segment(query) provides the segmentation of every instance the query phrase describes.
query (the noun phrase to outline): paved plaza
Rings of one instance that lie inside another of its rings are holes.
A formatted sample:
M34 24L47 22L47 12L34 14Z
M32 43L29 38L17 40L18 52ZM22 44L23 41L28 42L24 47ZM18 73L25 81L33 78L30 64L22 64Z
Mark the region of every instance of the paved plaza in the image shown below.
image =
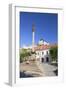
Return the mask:
M42 65L44 72L44 76L56 76L55 70L56 71L58 69L57 66L51 65L47 63L42 63Z
M55 70L56 71L58 69L57 66L54 66L47 63L41 63L38 61L32 61L28 64L24 63L26 62L20 63L20 77L36 77L49 76L56 76Z

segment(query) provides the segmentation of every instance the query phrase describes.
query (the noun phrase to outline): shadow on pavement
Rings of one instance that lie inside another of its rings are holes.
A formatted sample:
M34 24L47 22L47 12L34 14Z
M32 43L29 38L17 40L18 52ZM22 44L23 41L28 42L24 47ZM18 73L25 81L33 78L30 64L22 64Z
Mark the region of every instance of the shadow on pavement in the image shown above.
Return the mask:
M54 70L56 71L53 71L57 77L58 73L58 69Z
M29 74L24 71L22 72L20 72L20 78L22 78L33 77L33 75Z

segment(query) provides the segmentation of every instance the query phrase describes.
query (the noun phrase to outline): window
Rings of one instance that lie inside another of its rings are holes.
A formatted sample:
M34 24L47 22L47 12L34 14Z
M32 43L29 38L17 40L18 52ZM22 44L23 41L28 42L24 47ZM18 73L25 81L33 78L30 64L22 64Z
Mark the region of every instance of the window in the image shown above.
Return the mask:
M45 52L42 52L42 56L44 53Z
M48 51L46 52L47 54L48 56Z

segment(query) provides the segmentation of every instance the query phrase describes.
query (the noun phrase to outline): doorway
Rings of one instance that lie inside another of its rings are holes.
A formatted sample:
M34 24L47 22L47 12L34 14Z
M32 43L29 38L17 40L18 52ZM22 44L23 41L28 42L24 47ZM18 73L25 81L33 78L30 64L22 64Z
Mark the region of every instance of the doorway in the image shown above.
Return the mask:
M47 56L46 58L46 62L49 62L49 58Z
M42 64L44 62L44 58L42 58Z

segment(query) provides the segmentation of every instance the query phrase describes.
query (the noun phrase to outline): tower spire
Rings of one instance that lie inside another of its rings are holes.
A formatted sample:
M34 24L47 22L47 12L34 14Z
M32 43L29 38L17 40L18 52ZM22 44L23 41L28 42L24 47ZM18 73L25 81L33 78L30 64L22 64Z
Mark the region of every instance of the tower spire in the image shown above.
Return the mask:
M32 32L36 31L35 30L35 24L33 22L32 27Z
M32 27L32 51L34 52L35 40L35 26L33 22Z

